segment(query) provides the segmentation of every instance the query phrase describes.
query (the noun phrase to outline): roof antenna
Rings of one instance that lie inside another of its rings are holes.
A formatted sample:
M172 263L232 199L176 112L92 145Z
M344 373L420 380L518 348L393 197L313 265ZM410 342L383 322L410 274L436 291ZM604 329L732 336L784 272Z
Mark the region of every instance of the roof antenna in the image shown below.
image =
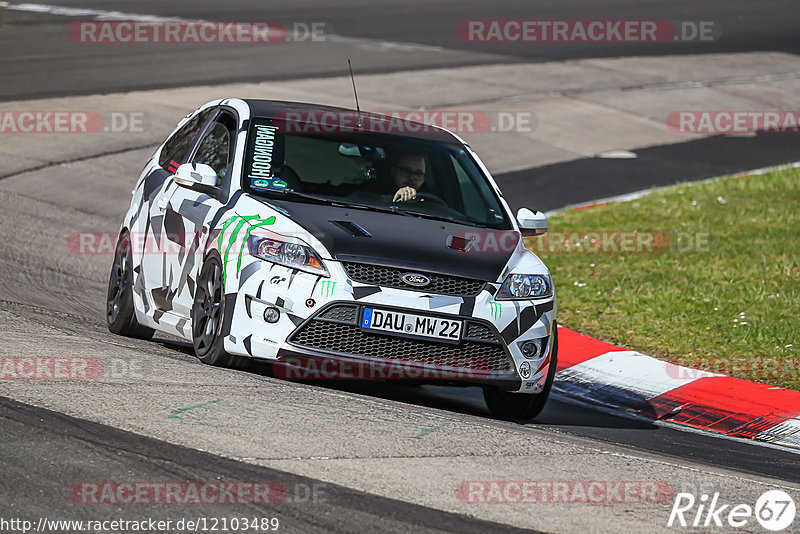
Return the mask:
M360 129L362 126L360 111L354 77L351 62L348 57L348 65L352 83L354 92L355 99L358 115L358 120L357 125Z

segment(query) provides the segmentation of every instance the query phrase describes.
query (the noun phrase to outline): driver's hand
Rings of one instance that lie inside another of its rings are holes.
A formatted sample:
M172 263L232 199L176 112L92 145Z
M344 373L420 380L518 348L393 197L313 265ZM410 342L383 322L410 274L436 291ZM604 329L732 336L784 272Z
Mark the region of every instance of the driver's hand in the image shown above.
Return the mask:
M411 200L416 198L417 192L415 188L408 186L406 186L399 189L395 194L392 201L394 202L399 201L406 201Z

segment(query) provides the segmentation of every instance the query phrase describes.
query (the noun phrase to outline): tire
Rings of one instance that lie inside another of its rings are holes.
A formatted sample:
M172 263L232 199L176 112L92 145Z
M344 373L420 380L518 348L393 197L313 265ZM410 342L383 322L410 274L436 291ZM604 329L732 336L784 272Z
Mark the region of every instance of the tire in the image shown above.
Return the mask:
M106 318L109 331L119 335L142 339L150 339L154 333L153 329L139 324L136 318L133 302L133 262L129 234L125 231L120 234L117 242L107 292Z
M553 326L553 345L547 378L542 392L535 394L513 393L502 391L492 387L484 387L483 392L485 401L492 415L499 418L530 421L541 413L545 406L551 390L557 368L557 361L558 339L556 322Z
M205 261L200 272L196 286L192 309L192 340L195 354L201 362L211 365L223 367L240 368L249 363L248 359L226 354L224 347L224 338L222 334L222 329L226 312L222 264L218 255L212 253Z

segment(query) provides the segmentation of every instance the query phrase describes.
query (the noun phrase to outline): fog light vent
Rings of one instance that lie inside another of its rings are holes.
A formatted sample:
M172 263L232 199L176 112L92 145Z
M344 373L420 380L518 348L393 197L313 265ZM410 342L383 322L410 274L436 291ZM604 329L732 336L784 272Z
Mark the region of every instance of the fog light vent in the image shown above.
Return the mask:
M520 349L522 353L525 358L533 359L541 357L542 349L542 339L535 339L531 340L527 340L519 343Z
M275 307L267 307L264 312L264 320L269 323L276 323L280 318L280 311Z

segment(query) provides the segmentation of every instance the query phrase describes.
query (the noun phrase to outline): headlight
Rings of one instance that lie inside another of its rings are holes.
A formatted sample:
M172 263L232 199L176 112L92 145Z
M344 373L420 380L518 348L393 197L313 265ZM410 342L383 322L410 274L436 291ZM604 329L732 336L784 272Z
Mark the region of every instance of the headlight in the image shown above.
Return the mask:
M277 264L326 277L330 275L321 258L311 247L304 245L285 241L275 238L252 236L248 238L247 243L250 254L263 260Z
M519 299L542 298L552 295L552 289L549 277L544 275L512 274L508 276L495 296L495 300L510 300Z

